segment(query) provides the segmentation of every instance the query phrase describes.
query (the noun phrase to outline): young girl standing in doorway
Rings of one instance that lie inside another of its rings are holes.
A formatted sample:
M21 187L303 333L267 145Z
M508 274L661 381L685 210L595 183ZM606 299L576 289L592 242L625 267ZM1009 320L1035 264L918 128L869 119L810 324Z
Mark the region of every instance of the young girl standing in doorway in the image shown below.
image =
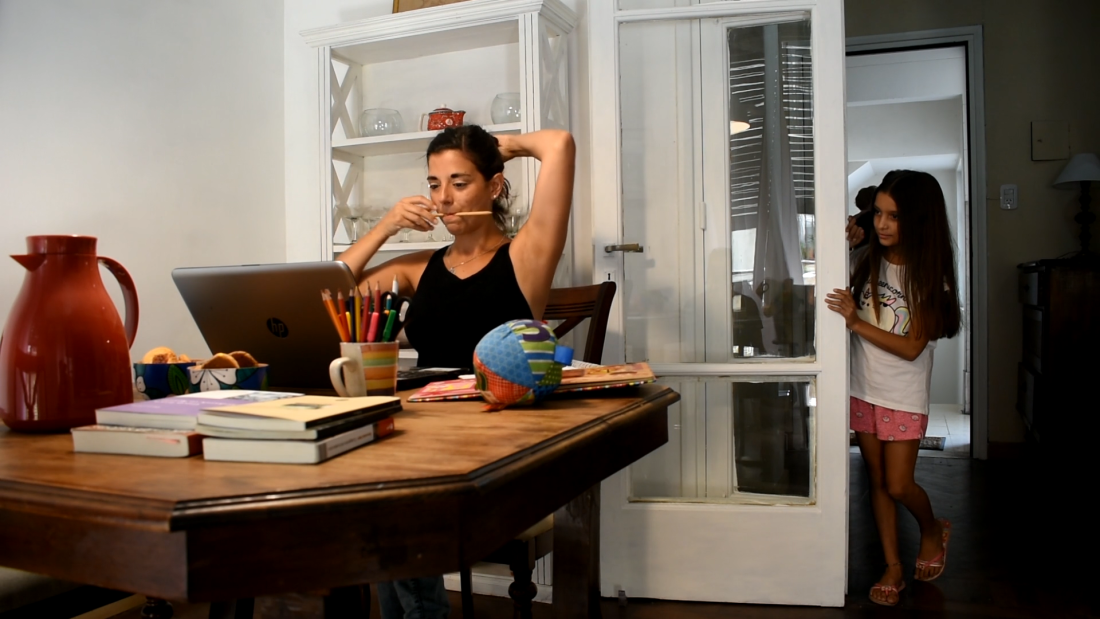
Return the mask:
M869 243L852 254L851 290L836 289L826 297L828 307L842 315L851 334L850 421L869 472L873 511L887 564L885 573L870 591L871 602L895 606L905 585L898 547L896 500L902 503L920 525L921 541L914 578L930 582L941 575L945 567L951 524L945 519L935 517L927 493L913 480L919 445L928 424L930 382L935 340L956 335L960 325L953 244L942 191L935 178L925 172L897 171L888 174L874 196L874 230ZM849 230L849 238L858 243L861 231Z

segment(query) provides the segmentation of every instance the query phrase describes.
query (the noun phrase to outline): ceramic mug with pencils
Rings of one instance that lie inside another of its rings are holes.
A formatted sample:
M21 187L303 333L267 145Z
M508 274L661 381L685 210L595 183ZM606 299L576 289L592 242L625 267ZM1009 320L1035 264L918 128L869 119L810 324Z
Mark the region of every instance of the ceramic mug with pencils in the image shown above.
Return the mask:
M340 345L341 357L331 362L329 370L332 383L340 397L356 397L381 395L392 396L396 394L399 350L398 342L345 342Z

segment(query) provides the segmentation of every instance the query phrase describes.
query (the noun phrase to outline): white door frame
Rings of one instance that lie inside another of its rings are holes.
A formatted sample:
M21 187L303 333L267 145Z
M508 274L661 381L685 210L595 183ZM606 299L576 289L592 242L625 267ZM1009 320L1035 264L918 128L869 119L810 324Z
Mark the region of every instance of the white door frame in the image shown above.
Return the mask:
M969 224L970 274L968 278L970 293L967 330L970 340L972 378L970 382L972 414L971 457L984 460L988 457L988 278L986 192L986 158L984 105L983 39L981 26L965 27L847 38L846 52L885 52L946 45L964 45L966 54L968 89L968 132L970 168Z

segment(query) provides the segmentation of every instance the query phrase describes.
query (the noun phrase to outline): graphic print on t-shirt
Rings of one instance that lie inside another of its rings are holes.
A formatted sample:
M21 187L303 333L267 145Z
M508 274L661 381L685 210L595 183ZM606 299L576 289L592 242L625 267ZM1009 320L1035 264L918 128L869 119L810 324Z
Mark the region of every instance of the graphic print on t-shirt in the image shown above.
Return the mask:
M911 322L911 317L906 298L900 289L884 279L880 279L878 283L878 292L880 305L878 319L875 319L873 306L871 302L871 288L869 282L864 288L859 300L858 315L864 320L888 332L903 336L908 334Z

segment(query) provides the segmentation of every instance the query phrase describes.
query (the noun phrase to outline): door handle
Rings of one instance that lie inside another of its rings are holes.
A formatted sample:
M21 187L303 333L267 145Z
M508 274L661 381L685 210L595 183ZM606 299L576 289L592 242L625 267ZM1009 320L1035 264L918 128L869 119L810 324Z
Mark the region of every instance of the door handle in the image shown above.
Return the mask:
M631 244L608 245L604 247L605 253L611 253L616 251L629 252L643 252L644 247L637 243L629 243Z

